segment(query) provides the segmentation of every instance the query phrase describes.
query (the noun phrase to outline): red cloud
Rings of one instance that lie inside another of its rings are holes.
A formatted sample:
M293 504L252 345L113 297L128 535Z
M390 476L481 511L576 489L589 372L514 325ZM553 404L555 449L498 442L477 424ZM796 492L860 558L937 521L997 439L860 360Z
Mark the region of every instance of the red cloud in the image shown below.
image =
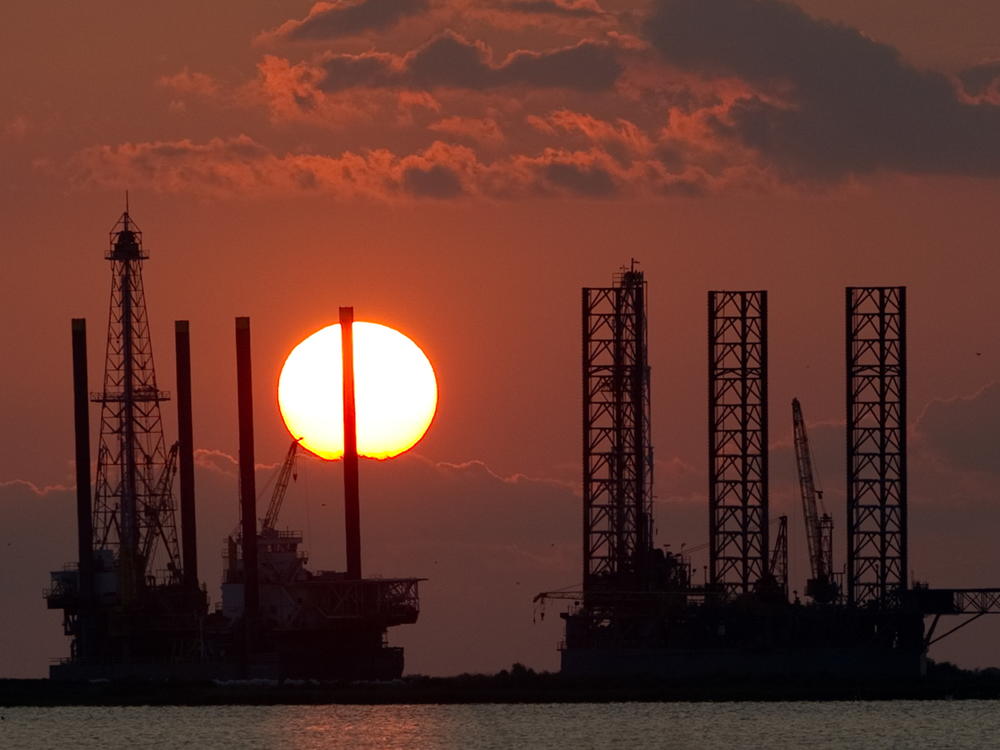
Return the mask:
M209 97L214 96L219 93L221 87L218 81L210 75L199 72L192 72L186 67L181 71L172 75L165 75L157 79L157 85L166 88L178 94L190 94Z
M491 49L482 41L472 41L447 30L403 56L375 52L330 55L321 62L326 75L320 85L323 90L332 92L356 88L449 88L481 91L503 87L526 87L530 89L557 88L596 92L613 88L623 70L615 48L607 43L584 40L574 45L542 51L516 50L498 63L494 61Z
M485 162L471 148L439 142L413 154L399 155L385 149L343 153L338 156L303 153L275 154L245 135L228 139L216 138L201 144L187 140L90 147L76 155L68 165L77 185L116 186L129 183L164 192L183 192L216 198L238 196L254 197L305 192L319 192L346 199L403 200L417 198L451 199L461 197L512 199L536 196L572 196L603 199L624 195L699 194L722 180L694 167L672 172L660 161L650 158L624 163L599 147L578 151L550 148L535 156L517 155Z
M258 37L259 41L286 39L292 41L327 41L377 31L384 31L395 26L407 17L424 13L430 9L430 0L353 0L349 2L318 2L313 5L304 19L288 21L272 31L263 33Z
M502 130L494 118L475 118L454 116L439 120L428 126L429 130L461 139L467 139L487 146L498 146L504 143L505 138Z

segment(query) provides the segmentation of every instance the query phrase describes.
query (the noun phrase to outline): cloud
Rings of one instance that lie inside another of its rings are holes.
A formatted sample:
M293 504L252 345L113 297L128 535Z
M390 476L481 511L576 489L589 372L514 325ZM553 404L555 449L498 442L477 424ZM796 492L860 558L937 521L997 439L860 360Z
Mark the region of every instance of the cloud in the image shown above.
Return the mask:
M66 492L73 491L74 487L68 487L62 484L41 486L29 481L16 479L11 481L0 482L0 491L8 491L20 493L26 493L37 498L44 498L50 495L56 495Z
M323 68L308 62L292 63L287 59L267 54L258 64L258 78L241 90L241 103L251 108L263 106L274 123L300 125L305 124L343 131L353 126L362 126L370 133L370 123L375 119L383 126L379 131L383 138L392 131L393 125L407 130L414 125L420 112L426 120L438 117L441 105L430 93L418 90L371 90L356 88L330 95L323 92L319 86L325 75Z
M339 197L387 199L421 195L436 197L432 183L440 188L443 183L442 170L449 170L459 179L472 181L480 167L473 153L464 147L435 144L419 153L400 157L386 150L373 150L362 153L347 152L335 157L308 153L276 155L249 137L242 135L227 139L215 138L201 144L186 140L168 142L129 143L114 147L100 146L81 151L71 162L79 184L142 184L161 192L191 192L205 197L260 196L289 194L298 192L323 193ZM429 180L412 176L417 171L432 171L435 176ZM440 169L430 170L436 164Z
M430 0L356 0L352 2L341 0L337 2L316 2L303 20L289 20L273 31L264 33L260 39L264 41L272 39L287 39L291 41L326 41L363 34L368 32L389 30L406 18L424 13L430 9Z
M598 146L577 150L547 148L537 155L518 154L485 161L470 147L438 141L414 153L400 155L385 149L343 153L337 156L308 153L277 154L245 135L224 139L218 138L199 143L188 140L135 143L91 147L76 154L66 166L77 186L113 186L126 183L165 193L188 193L210 198L257 197L303 193L392 201L419 198L447 199L461 197L508 199L573 196L605 199L624 195L695 194L711 187L712 177L696 170L669 172L660 161L638 159L624 163Z
M257 139L222 137L199 142L183 140L98 146L76 155L69 174L76 183L102 183L109 174L153 181L153 188L173 193L185 187L211 197L270 195L301 191L385 200L415 197L449 200L471 196L506 199L569 195L591 199L829 189L854 178L879 172L1000 176L1000 63L989 60L951 77L911 66L894 49L842 24L812 18L794 5L776 0L653 0L642 24L637 13L605 10L596 0L536 0L380 2L315 3L306 18L284 24L286 36L371 30L385 46L339 48L295 60L264 54L254 79L233 87L189 69L158 79L159 86L171 92L170 112L186 113L196 96L241 111L263 110L276 130ZM469 32L495 23L506 28L535 28L551 21L576 38L570 45L499 52ZM439 31L417 47L400 47L401 37L390 33L405 14L420 15L419 35Z
M830 180L882 170L935 174L1000 175L1000 108L990 104L962 103L951 80L943 74L918 69L905 62L896 50L844 25L812 18L794 5L776 0L657 0L643 31L665 61L682 70L706 76L736 76L754 84L759 93L739 98L714 124L718 136L737 140L780 168L788 178Z
M430 163L426 165L412 164L404 168L402 174L402 183L407 192L415 196L443 199L456 197L464 193L461 179L458 174L446 165Z
M982 62L961 71L956 75L962 86L963 91L972 102L979 103L988 102L994 104L1000 104L1000 60L991 60Z
M534 0L512 0L500 6L506 11L536 15L550 15L562 18L591 18L602 17L607 14L595 0Z
M1000 397L1000 383L994 382L969 397L932 401L926 406L917 423L916 429L925 446L934 454L948 462L954 468L963 471L981 472L1000 478Z
M169 89L177 94L210 97L217 95L220 91L221 87L218 81L213 77L207 74L195 71L191 71L186 67L181 71L175 74L162 76L156 80L158 86Z
M498 64L493 61L492 50L482 42L475 42L449 31L441 34L403 56L377 52L330 55L322 64L326 74L319 86L328 93L357 87L380 88L447 88L485 90L511 86L534 88L561 88L589 91L609 90L613 87L623 69L612 46L604 42L582 41L574 45L540 52L524 50L514 51Z
M472 19L488 24L491 28L515 30L544 28L547 32L569 36L577 36L597 33L612 34L613 30L628 22L633 14L621 11L613 13L606 10L595 0L503 0L491 3L471 2L450 20L453 25L464 19Z
M611 173L599 164L592 162L583 164L573 160L558 161L554 160L545 166L544 171L546 179L555 185L566 188L571 192L580 195L594 197L610 197L617 192L615 181Z
M529 115L528 124L541 132L577 140L584 143L598 145L624 163L632 158L649 156L654 150L653 140L635 124L620 117L613 123L586 114L561 108L542 117Z
M503 132L496 120L489 118L473 118L454 116L439 120L428 126L429 130L462 139L467 139L487 146L500 146L505 140Z

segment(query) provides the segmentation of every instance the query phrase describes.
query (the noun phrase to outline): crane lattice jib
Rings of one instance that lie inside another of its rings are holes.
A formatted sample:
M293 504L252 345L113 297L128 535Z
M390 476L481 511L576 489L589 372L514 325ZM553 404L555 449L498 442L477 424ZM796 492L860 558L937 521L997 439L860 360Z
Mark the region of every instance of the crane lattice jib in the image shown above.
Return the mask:
M291 443L278 475L272 495L262 526L262 531L274 530L277 522L291 476L293 471L301 437Z
M786 599L788 595L788 539L787 516L783 515L778 518L778 531L772 549L769 569L771 577L783 594Z
M794 443L809 555L812 577L819 580L830 575L832 571L826 569L825 564L820 519L817 507L817 492L815 486L811 455L803 414L798 399L794 399L792 404Z

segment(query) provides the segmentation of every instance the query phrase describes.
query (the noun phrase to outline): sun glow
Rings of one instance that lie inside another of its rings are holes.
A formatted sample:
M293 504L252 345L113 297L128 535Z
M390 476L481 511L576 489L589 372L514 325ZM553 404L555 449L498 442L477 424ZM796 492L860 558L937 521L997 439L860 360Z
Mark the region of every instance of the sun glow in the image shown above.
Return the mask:
M434 371L426 355L411 339L391 328L370 322L355 322L353 326L358 454L379 459L394 457L410 449L423 437L435 414L437 403L437 386ZM279 408L287 429L307 450L324 459L334 460L342 457L344 449L342 395L341 326L336 324L319 330L298 344L287 357L278 380Z

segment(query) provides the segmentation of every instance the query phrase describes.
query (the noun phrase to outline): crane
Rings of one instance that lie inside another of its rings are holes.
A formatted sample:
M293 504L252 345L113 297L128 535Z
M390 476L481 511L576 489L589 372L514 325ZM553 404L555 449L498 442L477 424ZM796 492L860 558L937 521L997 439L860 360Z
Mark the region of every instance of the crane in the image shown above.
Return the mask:
M771 579L781 593L783 602L788 600L788 558L787 515L782 515L777 518L778 530L772 551L769 568Z
M274 530L289 482L292 477L296 458L301 437L291 443L278 473L275 485L267 511L262 523L261 534Z
M804 419L800 403L796 397L792 402L794 442L812 577L807 582L806 594L819 603L828 603L834 601L838 594L837 586L833 579L832 562L832 542L833 520L822 505L822 491L816 488L811 455Z
M261 524L261 529L258 535L258 541L262 537L271 537L278 536L275 527L289 482L293 477L294 466L301 438L292 442L277 473L275 484L265 516ZM230 583L239 581L231 577L238 568L237 564L239 544L242 532L239 524L227 538L225 557L227 561L225 580Z

